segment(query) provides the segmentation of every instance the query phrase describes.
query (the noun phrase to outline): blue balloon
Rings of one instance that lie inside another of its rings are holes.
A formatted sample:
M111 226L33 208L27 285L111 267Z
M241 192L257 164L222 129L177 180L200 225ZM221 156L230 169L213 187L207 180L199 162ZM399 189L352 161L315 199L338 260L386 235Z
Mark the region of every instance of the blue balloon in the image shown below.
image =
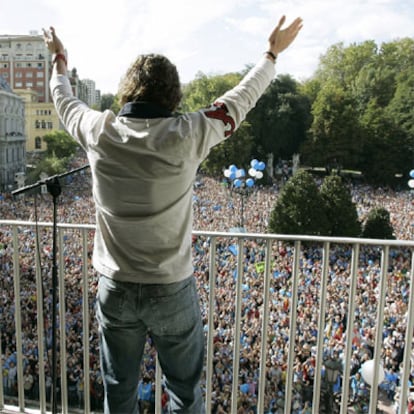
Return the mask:
M248 178L246 181L247 188L248 187L252 187L254 184L254 180L252 178Z
M237 188L241 187L242 181L239 179L235 179L233 183L236 188Z
M414 169L410 171L410 177L413 178L414 178Z
M236 172L234 171L230 173L229 177L232 181L233 180L236 178Z
M259 171L263 171L265 168L265 163L261 161L261 162L258 163L257 168Z
M230 172L236 172L237 170L237 166L233 164L232 166L231 164L229 168Z
M257 164L260 162L256 159L252 159L254 160L251 160L250 164L252 168L257 169L256 166L257 168Z

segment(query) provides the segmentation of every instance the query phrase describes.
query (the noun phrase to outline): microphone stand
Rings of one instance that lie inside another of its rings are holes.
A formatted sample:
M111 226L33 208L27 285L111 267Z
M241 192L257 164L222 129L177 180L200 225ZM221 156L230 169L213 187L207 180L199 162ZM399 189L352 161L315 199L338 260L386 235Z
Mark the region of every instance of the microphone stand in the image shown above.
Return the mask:
M53 196L53 226L52 249L52 395L52 413L57 414L57 342L56 338L57 328L57 316L56 312L57 304L57 294L56 294L58 285L57 270L58 270L57 263L57 200L61 192L61 187L59 179L73 174L90 167L88 165L84 165L84 166L65 173L49 177L34 184L19 188L19 189L12 191L12 195L16 196L17 195L32 190L46 184L48 192Z

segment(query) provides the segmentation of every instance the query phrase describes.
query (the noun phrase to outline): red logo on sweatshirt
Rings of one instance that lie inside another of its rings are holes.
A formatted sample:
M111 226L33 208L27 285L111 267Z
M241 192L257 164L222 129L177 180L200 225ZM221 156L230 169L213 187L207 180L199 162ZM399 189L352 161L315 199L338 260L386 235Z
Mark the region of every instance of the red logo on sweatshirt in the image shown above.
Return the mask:
M205 115L210 118L220 120L224 123L225 127L224 135L227 137L233 133L235 129L235 122L233 118L228 114L228 110L225 104L221 102L216 102L213 104L214 108L206 111L205 110Z

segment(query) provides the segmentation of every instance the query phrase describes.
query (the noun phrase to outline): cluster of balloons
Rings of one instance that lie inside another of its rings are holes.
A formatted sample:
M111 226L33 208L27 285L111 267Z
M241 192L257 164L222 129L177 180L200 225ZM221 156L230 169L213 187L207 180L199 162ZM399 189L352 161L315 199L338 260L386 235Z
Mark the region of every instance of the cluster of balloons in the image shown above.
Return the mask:
M410 176L410 180L408 182L408 186L413 189L414 189L414 169L412 170L411 170L409 174Z
M254 158L250 163L250 167L247 174L251 177L246 178L246 171L242 168L239 169L236 165L230 165L224 172L224 176L229 179L233 181L233 186L237 188L249 187L253 187L255 183L255 179L261 179L263 176L263 171L265 168L265 163Z

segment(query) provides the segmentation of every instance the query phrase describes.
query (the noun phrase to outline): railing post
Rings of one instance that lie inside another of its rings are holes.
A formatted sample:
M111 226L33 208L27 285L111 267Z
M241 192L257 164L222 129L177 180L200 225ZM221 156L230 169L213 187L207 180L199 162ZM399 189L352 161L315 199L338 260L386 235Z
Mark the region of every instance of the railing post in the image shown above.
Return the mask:
M89 324L90 315L89 314L89 289L88 266L88 239L87 241L88 230L84 229L82 230L83 262L82 274L83 288L82 295L83 323L83 377L84 411L86 414L90 413L90 373L89 369L90 365L90 359Z
M235 313L233 347L233 357L232 380L232 404L231 406L232 412L236 412L237 408L238 394L239 357L240 357L241 323L242 288L243 270L243 239L240 235L238 238L238 253L236 285L235 306Z
M215 303L216 274L216 237L211 237L210 240L209 273L209 297L208 320L207 345L206 368L206 409L206 413L210 413L212 410L211 398L210 397L212 393L212 376L214 367L213 366L213 357L214 325Z
M293 367L295 355L296 335L297 307L297 301L299 270L299 263L301 247L301 241L296 240L294 244L294 259L292 271L292 290L289 317L290 325L289 323L290 332L288 356L286 384L285 391L285 401L284 414L290 414L291 410L292 394L293 372Z
M401 385L400 399L399 403L400 407L400 413L405 413L407 409L408 390L408 386L410 373L411 364L412 348L413 337L414 323L414 250L411 253L411 269L410 292L408 307L406 326L405 341L404 353L403 358L404 363L401 381L402 387Z
M267 350L268 329L269 321L269 312L270 290L270 281L271 259L271 252L272 240L268 239L266 242L266 250L264 274L264 284L263 303L262 326L261 355L260 353L260 373L258 395L257 413L264 413L264 404L265 388L266 372Z
M2 333L0 329L0 365L1 381L2 381L0 385L0 410L4 409L4 401L3 384L3 368L1 351L2 349L2 343L1 341Z
M64 256L63 237L64 230L60 229L59 234L59 261L58 282L57 287L59 291L59 321L60 353L60 369L61 379L60 383L61 401L61 410L62 414L68 414L68 400L67 377L67 363L66 340L66 329L65 331L66 323L65 278Z
M328 275L330 243L325 241L323 248L323 253L322 270L320 286L319 312L318 323L318 332L322 333L317 335L317 344L316 363L314 379L313 396L313 414L319 413L320 400L321 380L322 361L324 338L323 334L325 325L326 313L326 295Z
M42 414L46 413L46 396L45 373L45 363L47 360L47 356L45 356L45 352L44 339L45 335L44 324L44 316L43 305L44 301L43 292L43 283L40 262L40 258L38 253L40 249L38 237L35 237L35 247L36 255L35 253L36 277L36 287L37 293L36 297L37 313L37 323L38 345L39 388L39 398L40 410Z
M158 353L156 355L156 359L155 380L155 412L157 413L161 413L161 407L162 387L161 383L162 381L162 370L159 362Z
M375 332L375 344L373 360L374 360L373 382L371 386L369 413L374 414L377 412L378 398L378 377L383 338L383 327L384 311L385 295L386 293L389 257L389 246L385 246L382 248L380 282L380 290L378 295L377 320Z
M355 317L355 310L356 304L354 298L356 297L356 293L358 273L358 266L360 246L357 242L352 247L351 270L350 277L349 296L350 300L349 301L348 316L346 332L345 362L343 376L343 384L349 384L350 378L350 367L349 362L351 359L352 350L353 328ZM348 411L349 386L343 386L342 390L341 407L340 414L346 414Z
M24 411L24 386L23 364L22 341L21 316L20 291L20 272L19 255L18 232L18 227L13 225L13 273L14 289L15 317L16 339L17 372L17 378L18 400L19 408Z

